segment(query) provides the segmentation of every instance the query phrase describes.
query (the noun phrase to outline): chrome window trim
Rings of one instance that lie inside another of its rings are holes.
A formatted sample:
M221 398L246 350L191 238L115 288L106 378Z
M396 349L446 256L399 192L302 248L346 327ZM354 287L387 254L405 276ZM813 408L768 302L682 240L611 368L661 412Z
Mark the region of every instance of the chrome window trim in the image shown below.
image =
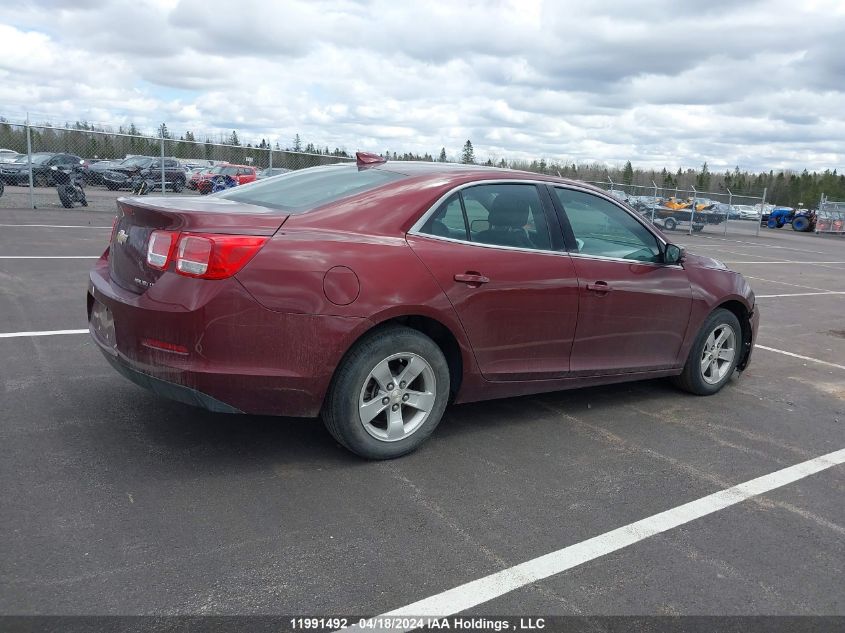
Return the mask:
M563 256L570 255L566 250L554 250L517 247L476 242L418 232L413 232L409 231L407 235L412 236L446 242L455 243L478 247L529 253Z
M679 264L667 264L659 262L651 262L621 258L609 257L605 256L579 253L570 251L568 254L574 258L607 261L630 264L644 265L656 267L667 268L683 269L683 266Z
M635 212L624 207L612 196L585 186L580 186L576 183L571 184L545 180L521 179L486 179L461 184L444 193L412 226L406 234L445 241L466 244L476 246L526 252L554 254L566 253L572 256L612 261L678 268L684 268L680 265L652 262L583 254L571 251L565 247L561 250L533 249L480 243L441 236L436 236L421 232L421 229L432 214L452 195L467 188L480 185L511 184L525 184L537 186L545 186L576 190L606 200L639 222L662 246L664 251L669 242L663 238L641 218Z

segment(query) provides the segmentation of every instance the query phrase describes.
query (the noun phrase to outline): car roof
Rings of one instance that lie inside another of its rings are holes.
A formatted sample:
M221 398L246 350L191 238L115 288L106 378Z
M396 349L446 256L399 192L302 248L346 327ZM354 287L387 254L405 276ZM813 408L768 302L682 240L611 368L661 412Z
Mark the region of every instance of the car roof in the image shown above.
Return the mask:
M441 179L445 176L457 181L470 182L474 180L494 180L498 179L511 180L528 180L579 186L605 195L609 193L601 188L583 182L552 175L514 169L480 165L472 165L453 163L444 163L424 161L390 161L376 164L364 168L380 169L412 177L429 177ZM355 163L351 163L349 167L356 167Z

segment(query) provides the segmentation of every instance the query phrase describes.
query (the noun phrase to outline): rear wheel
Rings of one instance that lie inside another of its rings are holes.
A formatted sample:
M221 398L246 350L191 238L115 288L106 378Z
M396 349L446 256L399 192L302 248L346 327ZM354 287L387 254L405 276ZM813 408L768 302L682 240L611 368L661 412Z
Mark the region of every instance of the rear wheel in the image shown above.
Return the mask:
M74 208L74 202L75 192L72 187L68 186L63 187L59 187L58 194L63 207L68 208Z
M673 382L679 387L691 393L699 395L710 395L719 391L731 378L738 362L741 349L742 334L740 324L737 318L732 312L721 308L714 311L705 321L691 349L683 372L678 376L673 378Z
M357 343L344 359L333 380L322 413L323 420L328 430L339 443L360 456L372 459L391 459L408 453L419 447L432 433L440 421L447 403L450 385L450 376L446 360L440 348L428 337L413 329L401 326L392 326L374 332Z
M664 220L664 228L671 231L675 230L676 226L677 226L677 222L674 218L670 217Z
M175 193L179 193L183 190L185 183L184 181L177 178L174 182L172 188L173 192Z

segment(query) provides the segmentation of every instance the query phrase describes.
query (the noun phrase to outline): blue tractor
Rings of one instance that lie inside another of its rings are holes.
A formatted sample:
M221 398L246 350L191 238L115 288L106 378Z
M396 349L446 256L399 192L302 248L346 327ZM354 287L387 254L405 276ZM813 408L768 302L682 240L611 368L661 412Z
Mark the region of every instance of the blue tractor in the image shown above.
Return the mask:
M801 208L797 210L789 207L776 207L768 214L764 214L761 218L761 224L770 228L781 228L786 224L791 224L794 231L805 232L811 231L815 228L816 220L816 216L815 212Z

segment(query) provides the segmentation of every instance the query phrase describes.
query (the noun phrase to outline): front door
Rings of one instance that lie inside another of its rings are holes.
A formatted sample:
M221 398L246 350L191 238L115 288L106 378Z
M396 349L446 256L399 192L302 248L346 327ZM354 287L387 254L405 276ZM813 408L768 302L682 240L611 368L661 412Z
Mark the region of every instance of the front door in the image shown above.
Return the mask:
M571 358L571 370L580 374L602 374L663 369L679 365L678 356L690 315L692 300L691 287L685 270L680 265L664 265L659 240L632 213L607 199L589 192L556 186L554 192L575 243L571 251L579 283L579 314Z

